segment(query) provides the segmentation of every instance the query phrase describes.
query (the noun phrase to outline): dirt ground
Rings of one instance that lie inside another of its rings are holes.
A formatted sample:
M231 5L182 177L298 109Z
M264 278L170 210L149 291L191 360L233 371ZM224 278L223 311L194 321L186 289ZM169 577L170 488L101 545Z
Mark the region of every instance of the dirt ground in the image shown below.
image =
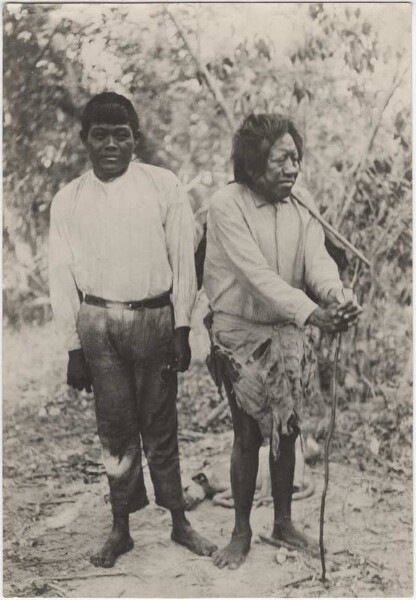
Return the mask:
M333 453L330 468L330 486L326 504L325 539L331 553L327 557L328 583L322 584L320 561L300 553L276 549L260 542L258 534L270 532L273 508L265 506L253 510L252 526L254 535L252 549L246 563L238 571L218 570L209 559L195 556L170 541L170 514L153 503L131 517L135 549L119 559L113 570L95 569L87 558L104 538L110 525L107 483L102 467L91 398L74 393L61 383L65 359L59 352L47 363L43 347L45 329L34 336L14 338L12 353L9 337L5 341L5 395L3 425L4 575L3 594L7 597L303 597L362 597L409 596L413 594L412 523L412 491L411 472L397 464L362 467L362 462L346 462L338 452ZM181 460L184 474L191 474L207 459L212 462L229 454L232 433L201 433L179 404ZM221 546L227 542L233 523L233 512L206 500L188 516L195 528ZM317 489L311 498L294 503L294 520L318 540L320 498L323 482L323 464L319 462L312 467ZM205 377L204 371L195 365L181 380L181 391L192 389ZM34 360L26 359L28 343ZM46 330L46 339L53 339L51 331ZM337 432L334 441L342 437L342 432Z

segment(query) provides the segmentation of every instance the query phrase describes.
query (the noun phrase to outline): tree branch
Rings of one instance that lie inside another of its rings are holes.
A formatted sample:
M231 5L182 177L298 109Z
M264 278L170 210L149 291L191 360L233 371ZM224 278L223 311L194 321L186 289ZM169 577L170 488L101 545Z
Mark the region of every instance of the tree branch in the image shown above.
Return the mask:
M58 29L60 24L58 23L57 23L50 34L47 40L47 41L38 54L32 62L29 68L29 71L31 75L33 73L37 63L41 60L49 48L52 42L53 38L56 33Z
M193 48L188 36L179 24L169 9L165 7L164 10L165 14L171 19L190 54L199 72L203 75L214 98L218 105L221 109L225 117L229 127L233 131L237 128L232 114L227 105L224 97L215 80L211 75L206 67L198 57L197 54Z
M371 152L377 133L381 125L384 113L388 106L395 92L402 82L410 66L407 66L400 76L396 73L390 88L387 93L381 105L373 127L371 131L364 151L354 167L351 171L349 178L352 183L350 187L350 190L342 206L335 225L338 229L341 227L355 194L356 190L356 181L358 174L364 169L368 157Z

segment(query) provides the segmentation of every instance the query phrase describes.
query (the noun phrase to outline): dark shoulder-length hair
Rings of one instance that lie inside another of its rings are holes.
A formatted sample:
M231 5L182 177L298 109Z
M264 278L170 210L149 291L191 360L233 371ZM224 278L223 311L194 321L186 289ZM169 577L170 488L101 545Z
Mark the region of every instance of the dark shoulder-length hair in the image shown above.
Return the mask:
M233 141L232 157L234 170L234 178L237 183L241 183L250 187L254 182L256 178L264 174L266 170L268 157L272 146L279 138L288 133L292 136L299 155L299 161L303 156L303 140L300 132L292 118L277 113L269 114L257 114L251 113L246 118L235 134Z

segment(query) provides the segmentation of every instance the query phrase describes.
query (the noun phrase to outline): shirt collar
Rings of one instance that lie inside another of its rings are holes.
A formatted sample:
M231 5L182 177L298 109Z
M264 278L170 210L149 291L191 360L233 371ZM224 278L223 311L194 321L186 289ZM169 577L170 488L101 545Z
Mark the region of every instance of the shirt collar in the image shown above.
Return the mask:
M91 171L93 180L99 185L106 189L118 187L119 184L123 184L125 180L126 180L131 169L131 161L125 172L121 175L113 178L107 181L102 181L97 177L92 168Z
M262 197L254 192L253 190L249 189L252 199L256 207L256 208L260 208L264 206L269 205L273 206L274 205L268 202ZM290 202L291 198L291 196L289 196L284 199L279 202L279 203L284 204L286 204Z

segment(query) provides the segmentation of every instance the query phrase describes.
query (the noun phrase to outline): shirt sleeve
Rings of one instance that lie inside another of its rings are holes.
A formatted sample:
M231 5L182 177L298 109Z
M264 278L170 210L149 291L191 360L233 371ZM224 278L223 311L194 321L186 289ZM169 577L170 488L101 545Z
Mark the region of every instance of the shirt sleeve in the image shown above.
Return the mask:
M242 214L236 204L222 201L211 205L209 212L208 228L212 230L226 260L229 264L240 284L244 287L258 299L273 309L280 318L289 320L302 327L310 315L318 306L301 290L291 286L286 282L270 267L251 234Z
M196 229L193 214L185 191L178 180L169 193L165 229L166 243L169 262L173 273L173 302L175 321L175 327L190 326L191 315L196 299L197 287L194 254L196 239Z
M49 239L49 286L52 309L59 328L64 335L66 348L68 351L81 348L81 342L77 330L76 324L80 301L72 267L73 262L72 255L64 225L65 221L65 215L58 205L56 196L52 203Z
M325 247L325 235L322 227L316 218L312 217L309 222L306 235L305 252L305 282L319 300L325 302L331 289L342 289L343 285L341 281L336 263L331 257Z

